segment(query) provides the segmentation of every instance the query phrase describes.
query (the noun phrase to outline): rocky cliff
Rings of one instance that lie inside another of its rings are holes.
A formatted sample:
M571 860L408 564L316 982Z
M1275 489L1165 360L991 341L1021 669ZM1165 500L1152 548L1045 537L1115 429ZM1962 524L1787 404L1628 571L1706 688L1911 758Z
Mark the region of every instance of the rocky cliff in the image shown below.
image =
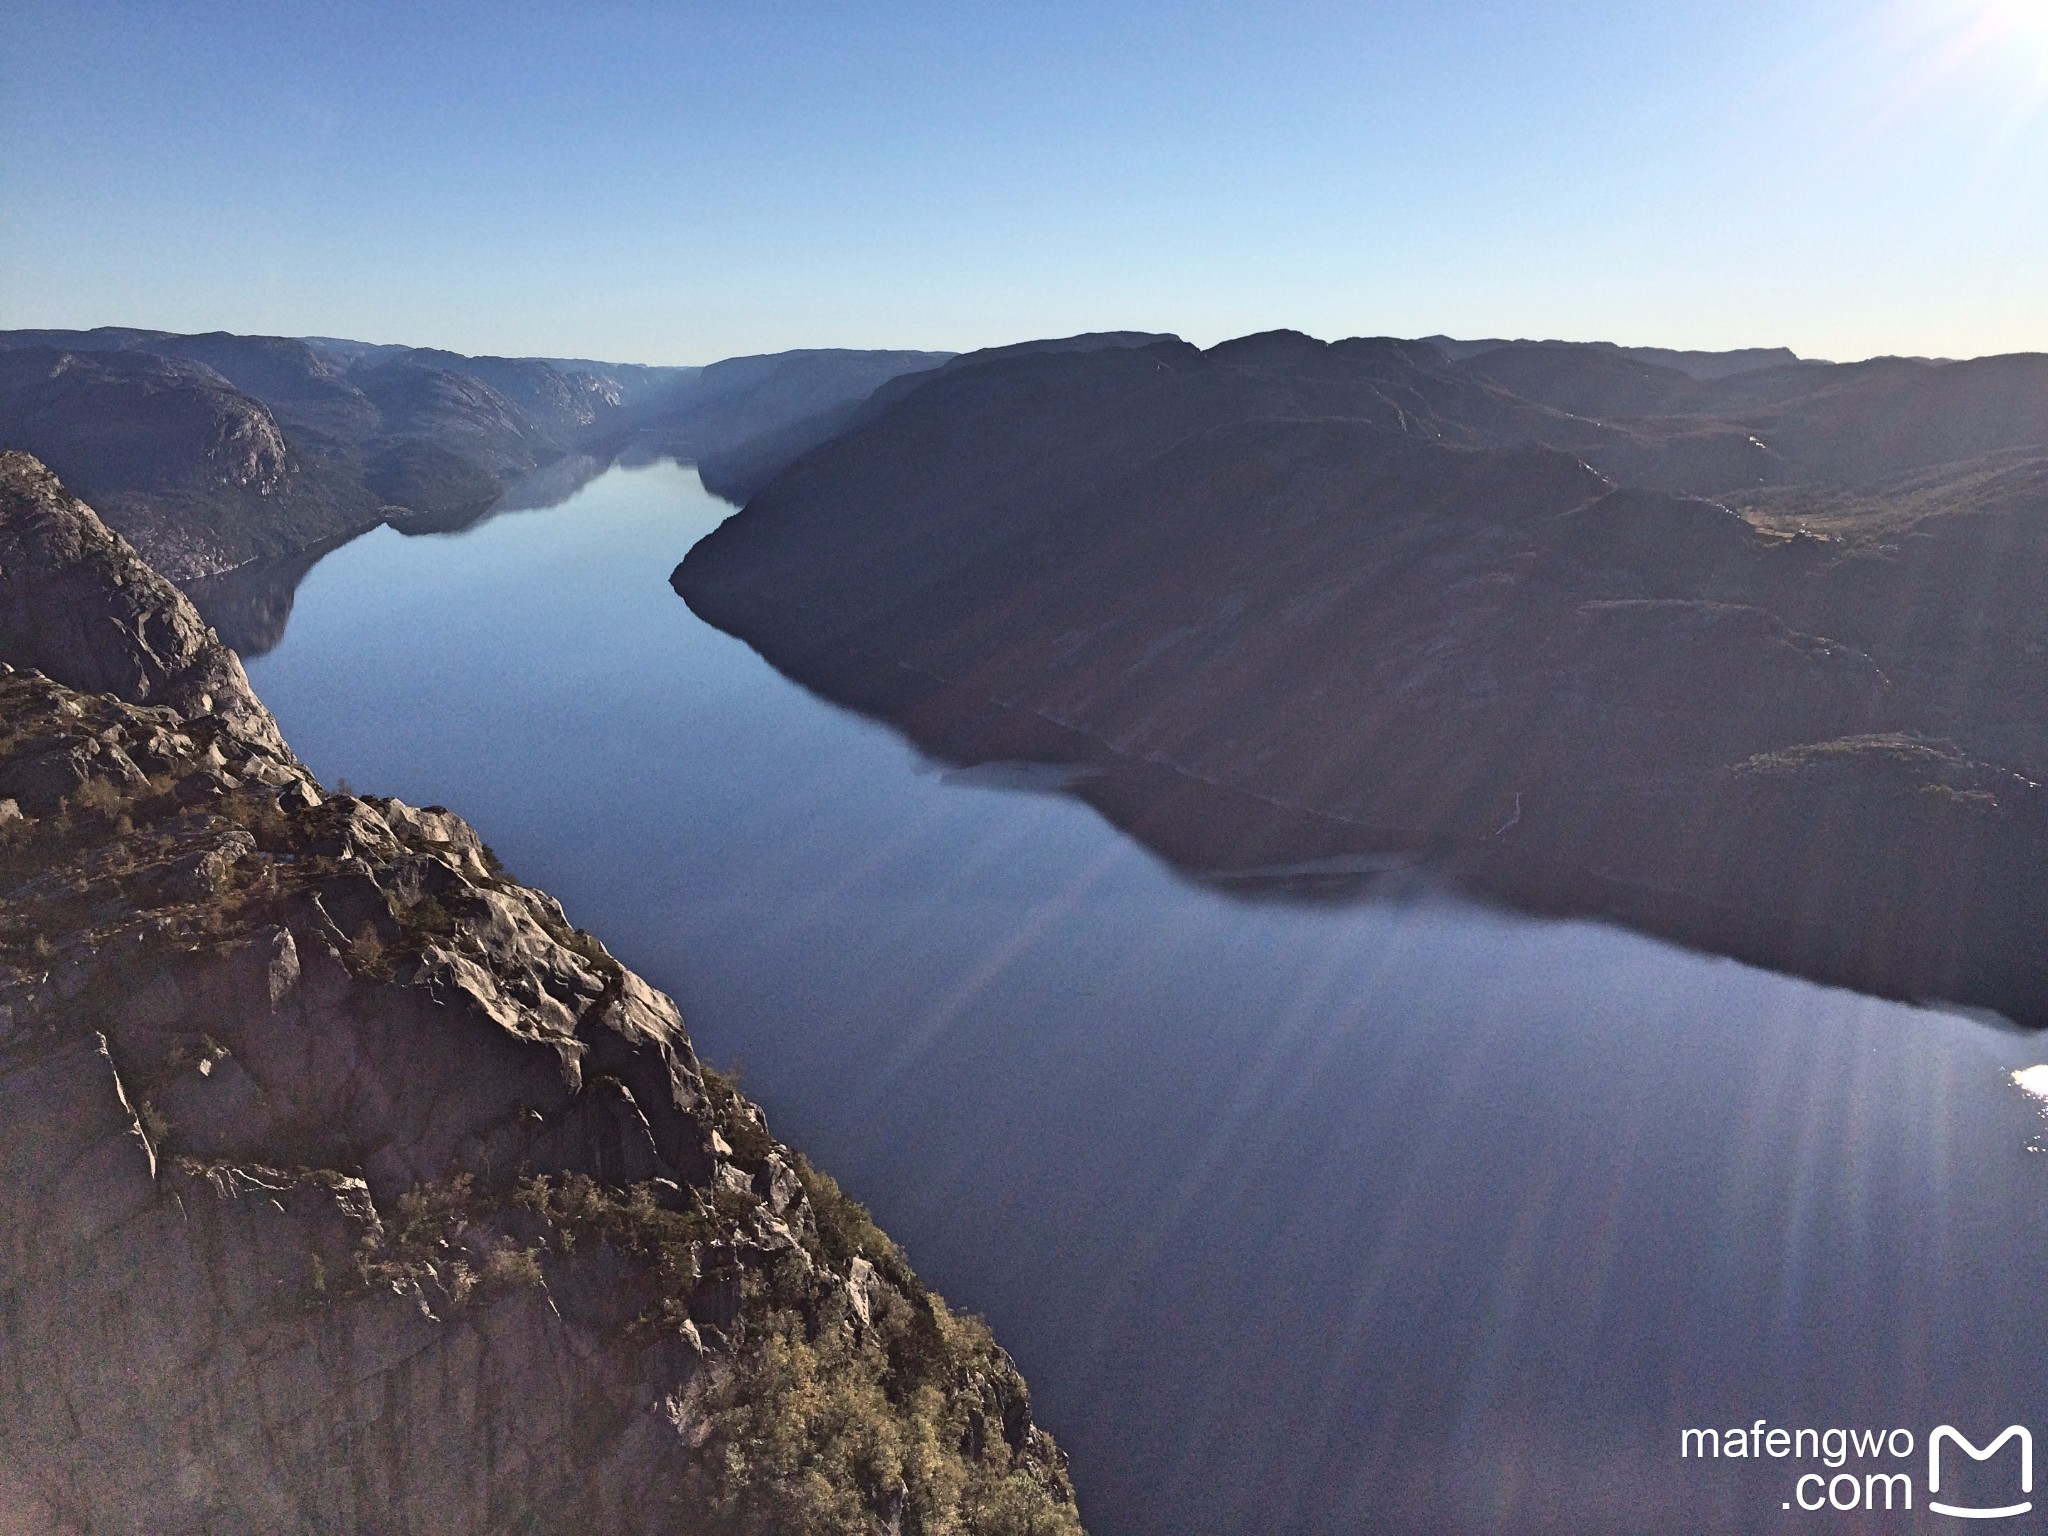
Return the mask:
M289 752L234 661L183 599L26 454L0 455L0 1528L10 1532L1071 1532L1079 1529L1062 1455L1033 1422L1025 1383L983 1327L930 1293L861 1209L768 1131L759 1110L695 1058L677 1011L542 894L516 882L452 812L324 790Z
M1901 997L1961 1000L2048 1025L2048 618L2048 360L1766 368L1708 381L1610 350L1533 347L1452 360L1426 344L1275 334L1199 350L1181 343L960 359L789 466L690 554L673 579L692 607L810 686L896 723L932 751L957 758L1044 757L1088 765L1074 791L1179 864L1239 888L1403 860L1535 911L1602 915L1707 949Z

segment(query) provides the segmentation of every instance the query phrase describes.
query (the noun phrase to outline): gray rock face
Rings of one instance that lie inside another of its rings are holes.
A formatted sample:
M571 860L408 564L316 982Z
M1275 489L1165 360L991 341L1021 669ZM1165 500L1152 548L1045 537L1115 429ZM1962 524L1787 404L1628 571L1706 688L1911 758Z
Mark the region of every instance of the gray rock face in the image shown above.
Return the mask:
M67 495L54 474L27 453L0 453L0 574L8 599L0 611L0 652L14 663L71 680L83 691L110 693L132 704L165 704L182 712L217 716L239 737L281 753L284 746L268 713L256 700L238 658L221 645L183 594L151 569L83 503Z
M333 458L316 434L299 430L298 412L315 408L288 394L278 409L229 382L208 360L234 361L208 349L178 357L118 349L74 350L22 345L0 332L0 447L31 451L93 501L104 518L144 551L160 573L180 580L359 531L379 521L377 502Z
M192 611L31 460L0 463L0 779L23 786L0 823L0 1530L15 1532L483 1532L1078 1531L1063 1457L1036 1426L1017 1370L977 1323L953 1315L838 1187L769 1135L761 1112L696 1060L675 1006L570 923L557 902L506 877L471 828L447 810L322 792L295 758Z

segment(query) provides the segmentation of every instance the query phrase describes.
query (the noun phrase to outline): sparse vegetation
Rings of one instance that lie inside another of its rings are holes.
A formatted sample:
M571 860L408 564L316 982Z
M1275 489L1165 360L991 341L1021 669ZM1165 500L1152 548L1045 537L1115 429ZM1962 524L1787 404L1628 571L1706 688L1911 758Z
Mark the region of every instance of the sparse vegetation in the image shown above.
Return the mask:
M89 778L69 796L69 806L76 813L101 815L111 819L125 803L125 798L120 788L107 778Z
M412 1286L457 1308L492 1290L545 1284L537 1249L521 1247L504 1233L491 1231L492 1221L507 1202L478 1192L473 1176L464 1173L443 1182L418 1185L399 1198L385 1221L382 1242L368 1241L358 1257L358 1279L361 1287Z
M544 1276L537 1248L520 1248L509 1241L491 1250L486 1257L482 1277L486 1283L503 1287L523 1286L538 1287L544 1284Z
M714 1109L714 1122L732 1149L735 1162L744 1167L758 1167L777 1146L758 1118L758 1112L739 1094L736 1076L729 1077L711 1068L699 1066L703 1082Z
M1057 1501L1020 1451L1003 1439L992 1389L995 1377L1014 1377L977 1321L953 1317L935 1297L918 1302L885 1291L871 1329L812 1328L798 1310L780 1307L757 1320L736 1364L711 1391L713 1511L733 1536L829 1536L868 1528L877 1515L898 1520L906 1536L972 1532L984 1536L1068 1536L1081 1530L1074 1505Z
M956 1315L918 1282L893 1244L834 1182L792 1153L817 1219L809 1266L785 1257L743 1271L738 1315L726 1331L732 1355L705 1401L712 1426L707 1476L719 1528L736 1536L805 1536L865 1530L894 1516L904 1533L999 1533L1003 1536L1065 1536L1080 1529L1073 1507L1048 1492L1041 1442L1014 1448L1002 1435L1002 1398L1023 1386L978 1319ZM721 1272L731 1222L713 1201L673 1210L650 1185L615 1191L580 1175L526 1180L512 1198L551 1226L551 1241L564 1253L598 1240L654 1266L660 1301L640 1327L668 1330L689 1319L692 1295ZM847 1307L843 1278L855 1257L868 1258L881 1281L868 1295L869 1323L859 1327Z
M365 920L351 938L347 950L347 959L350 969L357 974L377 979L389 979L393 972L393 967L387 954L386 947L373 924Z
M867 1259L886 1280L907 1293L922 1294L922 1287L900 1249L877 1225L866 1207L845 1194L835 1179L817 1169L800 1153L790 1154L814 1216L814 1256L834 1270L843 1271L856 1256Z
M216 804L217 812L252 834L260 850L267 852L283 851L291 846L291 821L273 797L244 788L229 793Z

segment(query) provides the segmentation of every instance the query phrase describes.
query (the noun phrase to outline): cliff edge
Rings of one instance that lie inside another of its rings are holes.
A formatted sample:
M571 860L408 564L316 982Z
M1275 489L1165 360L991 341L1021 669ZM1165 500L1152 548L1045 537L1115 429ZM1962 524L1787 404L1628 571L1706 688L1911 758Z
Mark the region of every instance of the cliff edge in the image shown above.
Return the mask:
M452 812L324 791L285 746L239 667L186 602L29 455L0 454L0 1528L10 1532L1002 1532L1046 1536L1080 1530L1063 1456L1033 1421L1025 1383L981 1323L948 1310L858 1206L769 1132L759 1110L696 1059L676 1009L541 894L511 878Z

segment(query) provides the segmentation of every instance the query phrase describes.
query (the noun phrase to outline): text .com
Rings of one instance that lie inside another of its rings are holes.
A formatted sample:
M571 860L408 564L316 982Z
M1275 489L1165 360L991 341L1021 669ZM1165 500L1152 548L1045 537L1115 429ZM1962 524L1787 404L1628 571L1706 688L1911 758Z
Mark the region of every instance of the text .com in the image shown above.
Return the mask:
M1808 1511L1909 1510L1916 1506L1916 1473L1924 1474L1924 1508L1932 1513L1979 1521L2024 1515L2033 1509L2033 1443L2030 1429L2014 1424L1976 1441L1951 1424L1938 1425L1923 1440L1908 1429L1787 1428L1759 1419L1746 1428L1681 1430L1681 1458L1804 1463L1810 1468L1795 1472L1783 1509Z

